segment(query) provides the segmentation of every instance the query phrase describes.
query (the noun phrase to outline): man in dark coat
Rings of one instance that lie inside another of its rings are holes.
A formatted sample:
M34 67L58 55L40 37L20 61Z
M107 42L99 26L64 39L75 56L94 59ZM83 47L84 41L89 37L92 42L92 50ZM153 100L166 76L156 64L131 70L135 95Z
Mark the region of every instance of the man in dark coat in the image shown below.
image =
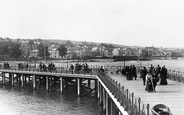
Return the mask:
M147 73L147 71L146 67L143 67L143 70L141 72L141 77L143 81L143 85L145 85L145 81Z
M158 76L160 73L161 68L158 64L156 68L156 73L154 73Z

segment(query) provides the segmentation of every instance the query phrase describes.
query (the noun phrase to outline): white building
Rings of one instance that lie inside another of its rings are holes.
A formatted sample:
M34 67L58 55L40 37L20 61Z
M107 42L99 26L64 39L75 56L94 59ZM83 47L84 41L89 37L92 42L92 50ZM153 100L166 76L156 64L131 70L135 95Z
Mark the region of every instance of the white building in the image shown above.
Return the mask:
M30 53L30 57L37 57L38 55L38 50L32 50Z
M47 52L51 53L50 54L50 56L48 57L53 58L60 58L59 53L60 52L56 49L53 49Z
M119 49L114 49L112 52L113 56L119 56L120 54L120 53Z

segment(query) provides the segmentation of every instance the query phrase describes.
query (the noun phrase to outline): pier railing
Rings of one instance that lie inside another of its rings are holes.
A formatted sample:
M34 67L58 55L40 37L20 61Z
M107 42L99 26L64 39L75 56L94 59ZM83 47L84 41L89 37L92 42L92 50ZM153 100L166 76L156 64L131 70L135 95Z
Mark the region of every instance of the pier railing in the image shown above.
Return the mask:
M79 74L92 75L96 75L96 69L100 68L103 65L89 65L88 69L80 70L72 70L68 67L64 66L59 67L55 67L55 69L50 70L48 69L44 70L39 68L39 66L30 66L22 68L18 68L18 66L17 65L13 65L8 68L4 68L3 66L0 66L0 69L7 69L12 70L25 71L46 72L58 73L73 74ZM168 70L167 77L172 80L184 83L184 72L177 71L173 70ZM120 70L124 68L123 66L113 66L107 65L102 67L106 70L116 70L115 73L118 69ZM141 69L138 65L136 68L137 68L137 72L139 73Z
M184 72L177 71L173 70L168 70L168 72L167 77L172 80L184 83Z
M97 74L98 76L103 82L106 86L119 102L122 107L123 105L123 107L129 114L130 115L151 115L153 113L156 115L160 115L154 111L149 105L150 104L144 104L141 102L141 98L136 98L134 95L134 93L132 93L127 89L119 83L116 81L110 76L106 73L102 72L103 71L98 70Z
M42 70L37 66L30 66L26 68L19 68L16 66L11 66L11 68L5 68L1 67L0 69L13 70L20 71L47 72L58 73L73 74L98 75L98 76L103 82L107 87L109 90L115 97L124 109L131 115L150 115L153 113L156 115L160 115L157 113L147 104L142 103L141 98L137 98L134 93L132 93L127 89L119 83L112 78L109 74L101 72L98 68L102 67L98 65L92 66L92 65L88 67L89 71L73 71L70 69L66 67L57 67L53 70L49 71L49 70L44 71ZM184 82L184 76L183 78L184 73L179 71L168 70L168 78L180 82ZM113 70L123 69L125 67L121 66L104 66L104 69ZM141 69L137 67L137 71L139 71Z
M31 66L24 68L19 68L16 66L12 66L8 68L0 67L0 69L6 70L23 71L38 72L43 72L48 73L46 72L55 73L72 74L76 74L91 75L96 75L96 69L99 67L97 66L91 66L86 69L76 70L72 70L68 68L64 67L56 67L53 69L41 69L37 66Z

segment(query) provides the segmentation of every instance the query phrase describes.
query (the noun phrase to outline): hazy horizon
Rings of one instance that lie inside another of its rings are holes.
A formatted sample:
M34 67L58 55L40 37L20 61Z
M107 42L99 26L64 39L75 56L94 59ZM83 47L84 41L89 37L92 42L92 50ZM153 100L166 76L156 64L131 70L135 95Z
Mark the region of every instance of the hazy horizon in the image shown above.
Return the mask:
M6 1L2 0L0 2L1 6L0 15L1 13L0 24L1 25L0 32L0 36L5 37L9 37L14 39L18 38L25 39L33 39L37 38L46 39L60 39L78 41L82 41L102 43L109 43L121 45L132 46L138 46L147 47L151 46L168 48L183 48L184 28L184 1L180 0L173 1L171 0L156 0L152 1L140 0L141 1L133 0L116 0L112 1L102 0L55 0L52 1L48 0L10 0Z

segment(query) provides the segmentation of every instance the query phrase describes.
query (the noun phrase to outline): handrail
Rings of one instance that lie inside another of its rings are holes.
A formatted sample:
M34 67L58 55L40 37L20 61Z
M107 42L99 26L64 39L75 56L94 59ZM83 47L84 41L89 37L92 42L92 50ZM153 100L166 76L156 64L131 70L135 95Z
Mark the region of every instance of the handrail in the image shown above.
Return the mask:
M98 70L97 74L98 76L112 93L117 99L119 102L130 115L151 115L151 113L154 113L155 115L159 115L157 112L150 108L149 104L146 105L141 102L141 98L139 98L137 99L134 95L134 93L130 93L128 89L125 90L124 86L120 86L122 85L116 81L110 76L106 73L102 72L103 71Z
M172 80L184 83L184 78L183 75L184 77L184 72L177 71L173 70L168 70L167 78L171 79Z
M0 65L0 69L19 70L17 71L29 71L46 72L58 73L75 74L79 74L92 75L96 75L96 69L97 69L103 66L104 69L106 70L117 69L115 70L122 69L125 67L123 66L115 66L105 65L107 66L101 65L89 65L89 69L85 71L80 70L80 71L75 70L71 70L71 69L65 66L57 67L56 66L54 70L50 70L46 69L47 70L42 70L38 67L40 66L33 66L29 65L28 67L20 68L19 69L17 65L12 65L11 67L11 64L9 68L5 68L1 66ZM167 74L167 78L171 79L172 80L184 83L184 72L173 70L168 70ZM141 69L138 65L136 68L138 74L139 73Z
M76 71L73 70L73 71L67 68L61 67L57 67L51 70L42 70L37 67L33 66L30 66L26 68L19 68L15 66L11 66L13 67L7 68L0 67L1 70L6 70L19 71L23 71L36 72L51 73L59 73L63 74L61 73L68 74L73 74L88 75L96 75L96 68L88 68L88 70L84 70Z

